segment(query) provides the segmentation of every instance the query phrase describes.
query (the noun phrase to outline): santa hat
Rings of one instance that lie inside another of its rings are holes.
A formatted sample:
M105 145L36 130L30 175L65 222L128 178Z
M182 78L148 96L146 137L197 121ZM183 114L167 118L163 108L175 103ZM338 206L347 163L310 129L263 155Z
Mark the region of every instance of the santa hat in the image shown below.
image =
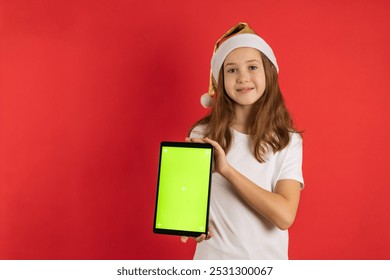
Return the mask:
M209 87L209 91L201 96L201 104L206 108L211 107L213 102L212 97L216 90L219 73L225 59L230 52L236 48L247 47L255 48L263 53L272 63L276 67L277 73L279 70L275 56L271 48L261 37L256 34L254 30L250 28L248 24L240 22L223 35L215 44L214 51L211 61L210 82Z

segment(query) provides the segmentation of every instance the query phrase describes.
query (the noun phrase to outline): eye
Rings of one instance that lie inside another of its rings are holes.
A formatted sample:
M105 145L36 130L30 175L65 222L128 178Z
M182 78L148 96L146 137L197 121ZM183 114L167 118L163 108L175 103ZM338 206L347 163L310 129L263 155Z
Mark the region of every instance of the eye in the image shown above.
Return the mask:
M230 68L226 69L226 72L229 73L233 73L237 72L237 69L233 68Z
M249 66L249 70L257 70L258 68L259 67L252 65L254 66Z

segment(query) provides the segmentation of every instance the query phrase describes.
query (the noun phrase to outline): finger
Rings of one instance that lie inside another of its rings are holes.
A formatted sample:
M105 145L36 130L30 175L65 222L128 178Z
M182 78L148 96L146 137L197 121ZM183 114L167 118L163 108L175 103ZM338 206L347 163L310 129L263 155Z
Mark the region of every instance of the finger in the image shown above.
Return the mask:
M185 140L187 142L197 142L201 141L204 142L202 139L198 138L194 138L186 137Z
M206 138L205 136L204 141L212 145L216 148L218 149L221 148L221 147L218 142L211 139L207 137Z
M191 138L191 142L198 143L205 143L205 140L200 138Z
M215 141L207 137L206 137L202 140L204 140L204 142L211 144L213 147L218 149L219 145L218 142Z
M182 243L186 243L188 241L189 237L185 236L181 236L181 241Z
M211 139L207 137L205 137L204 140L205 142L210 144L214 147L216 152L220 153L224 152L223 148L220 146L218 142Z
M205 240L206 239L206 235L204 234L202 234L195 239L197 243L199 243Z
M211 143L216 144L217 142L207 137L203 137L205 138L203 139L209 143Z
M208 231L208 233L205 239L205 240L209 240L210 239L213 237L213 233L210 231Z

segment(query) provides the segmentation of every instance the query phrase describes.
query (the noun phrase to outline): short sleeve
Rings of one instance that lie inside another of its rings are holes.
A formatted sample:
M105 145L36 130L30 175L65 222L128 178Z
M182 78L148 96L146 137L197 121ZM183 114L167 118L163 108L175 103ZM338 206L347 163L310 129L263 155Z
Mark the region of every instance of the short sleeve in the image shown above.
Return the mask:
M204 138L205 134L204 136L204 126L202 125L198 125L200 126L197 126L192 130L190 134L190 138Z
M275 181L286 179L290 179L295 180L301 183L303 189L304 184L302 169L303 153L303 142L302 138L299 133L292 133L290 142L286 148L282 150L278 156L277 164L280 171Z

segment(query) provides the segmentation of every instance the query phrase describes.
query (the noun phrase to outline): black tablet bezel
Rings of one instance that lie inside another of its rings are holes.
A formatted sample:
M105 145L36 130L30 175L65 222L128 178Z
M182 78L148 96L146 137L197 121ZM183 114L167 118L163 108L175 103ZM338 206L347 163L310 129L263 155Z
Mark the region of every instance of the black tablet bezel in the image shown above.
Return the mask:
M157 234L165 234L172 235L187 236L196 237L202 234L206 234L207 236L208 230L208 224L209 210L211 191L212 166L214 150L212 145L207 143L180 142L163 141L160 144L159 162L158 169L157 183L155 204L154 219L153 228L153 232ZM162 153L163 147L168 147L173 147L206 148L211 150L210 162L209 177L209 181L207 203L207 208L205 220L206 220L205 227L205 231L190 231L175 229L168 229L156 228L156 223L158 204L158 200L159 188L161 165Z

